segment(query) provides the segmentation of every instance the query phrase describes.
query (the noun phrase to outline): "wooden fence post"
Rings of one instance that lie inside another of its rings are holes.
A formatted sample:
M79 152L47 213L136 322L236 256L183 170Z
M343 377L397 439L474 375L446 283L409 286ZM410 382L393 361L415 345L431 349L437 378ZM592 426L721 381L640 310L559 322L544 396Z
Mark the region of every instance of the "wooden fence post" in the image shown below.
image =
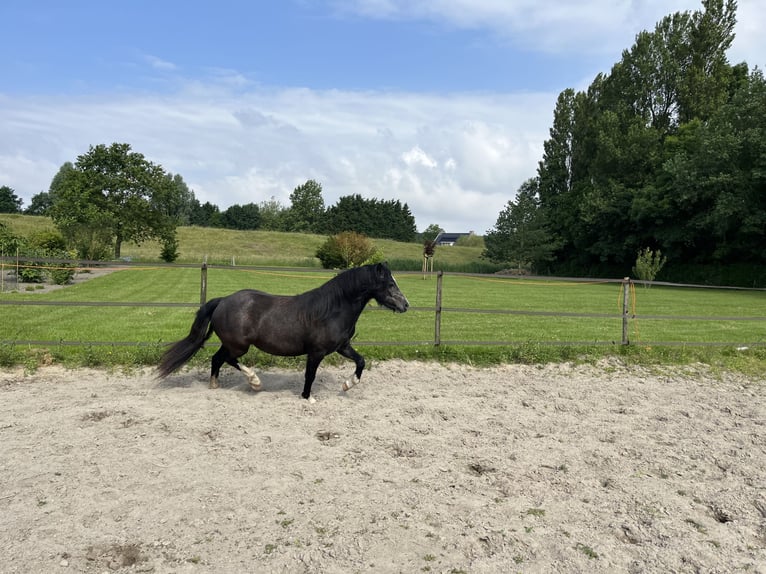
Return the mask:
M441 342L441 333L440 335L441 327L442 301L442 292L443 272L441 269L437 275L436 297L435 310L435 328L434 345L439 346Z
M200 305L203 305L206 301L207 279L207 265L204 261L201 268L201 275L200 298Z
M622 312L622 345L629 345L629 340L628 336L629 330L629 294L631 282L629 277L624 277L622 284L623 291Z

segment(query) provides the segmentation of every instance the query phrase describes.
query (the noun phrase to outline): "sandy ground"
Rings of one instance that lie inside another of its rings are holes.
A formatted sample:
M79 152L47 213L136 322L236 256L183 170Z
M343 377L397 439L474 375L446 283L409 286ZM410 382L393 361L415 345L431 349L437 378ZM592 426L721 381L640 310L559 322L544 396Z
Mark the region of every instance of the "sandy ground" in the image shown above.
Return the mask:
M494 573L505 572L766 572L766 380L748 380L736 374L713 374L700 367L655 371L608 364L597 366L508 366L486 368L393 361L371 364L360 385L343 394L339 387L353 367L320 366L313 406L298 398L303 374L295 371L261 371L264 391L253 393L240 373L225 367L218 390L208 390L206 372L187 369L159 383L150 370L128 373L46 367L32 373L10 368L0 372L0 573L113 572L198 573L274 572L321 573L384 572Z

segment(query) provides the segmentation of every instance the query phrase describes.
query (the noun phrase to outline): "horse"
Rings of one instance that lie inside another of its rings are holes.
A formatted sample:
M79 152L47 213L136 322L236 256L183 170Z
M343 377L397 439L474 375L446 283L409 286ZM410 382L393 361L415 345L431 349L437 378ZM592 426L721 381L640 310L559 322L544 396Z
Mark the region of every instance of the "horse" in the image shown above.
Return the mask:
M249 349L251 345L266 353L281 356L307 356L302 398L315 403L311 390L317 370L323 358L334 352L354 361L356 367L353 381L346 381L341 388L345 391L359 382L365 366L365 359L350 345L358 318L371 299L396 313L405 313L410 304L399 288L387 264L377 263L349 269L338 274L319 287L297 295L276 295L253 289L244 289L224 297L214 298L200 306L187 337L171 344L162 357L158 369L158 377L165 378L191 359L214 332L220 340L221 346L211 359L210 388L217 388L220 368L225 362L244 373L253 391L261 390L261 382L255 372L238 361Z

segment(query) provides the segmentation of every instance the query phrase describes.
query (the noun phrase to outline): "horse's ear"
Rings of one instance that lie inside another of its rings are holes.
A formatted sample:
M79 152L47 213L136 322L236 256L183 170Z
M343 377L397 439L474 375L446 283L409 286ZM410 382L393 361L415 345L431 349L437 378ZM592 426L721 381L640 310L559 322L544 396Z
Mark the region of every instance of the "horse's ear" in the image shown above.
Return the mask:
M388 273L390 273L387 263L388 262L380 262L375 265L375 270L377 275L381 277L383 277Z

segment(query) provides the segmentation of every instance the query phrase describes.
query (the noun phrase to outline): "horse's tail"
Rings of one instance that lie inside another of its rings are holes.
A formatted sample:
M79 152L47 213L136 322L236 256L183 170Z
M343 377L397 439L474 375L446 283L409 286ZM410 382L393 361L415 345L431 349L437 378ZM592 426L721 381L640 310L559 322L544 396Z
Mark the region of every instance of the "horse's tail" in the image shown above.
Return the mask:
M164 354L158 368L158 376L163 379L179 368L195 355L212 333L211 318L214 310L224 298L215 298L202 305L198 310L188 336L172 345Z

